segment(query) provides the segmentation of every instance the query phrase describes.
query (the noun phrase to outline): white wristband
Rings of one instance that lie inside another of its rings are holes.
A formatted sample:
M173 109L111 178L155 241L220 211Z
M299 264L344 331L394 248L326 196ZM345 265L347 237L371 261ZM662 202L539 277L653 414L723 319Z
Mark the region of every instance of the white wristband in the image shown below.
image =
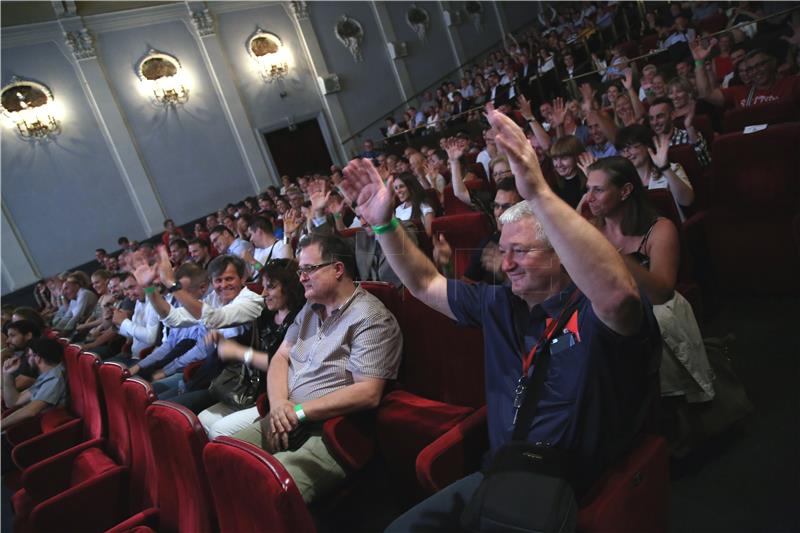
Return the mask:
M243 362L246 366L250 366L253 359L253 348L249 348L244 352L243 357Z

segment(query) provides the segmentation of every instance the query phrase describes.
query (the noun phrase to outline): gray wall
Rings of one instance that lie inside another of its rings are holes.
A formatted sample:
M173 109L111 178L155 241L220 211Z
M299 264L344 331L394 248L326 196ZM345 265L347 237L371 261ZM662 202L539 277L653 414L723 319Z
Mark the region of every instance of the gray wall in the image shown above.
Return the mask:
M2 294L6 294L33 282L39 275L48 276L88 261L98 246L114 249L119 234L140 240L158 229L164 216L183 223L257 191L275 179L262 132L282 128L290 122L318 118L335 160L360 145L361 137L343 147L336 144L376 120L366 135L375 136L385 114L408 97L425 89L459 64L456 58L467 59L501 38L493 4L485 2L484 30L477 33L462 10L462 23L447 28L441 9L463 10L463 2L417 2L428 11L431 21L427 39L421 42L404 19L411 2L391 2L378 6L370 2L309 2L307 16L297 19L288 2L177 2L81 17L81 11L48 22L2 27L2 83L7 85L13 74L49 85L64 110L61 133L49 143L23 142L7 125L2 131ZM188 103L175 109L156 107L142 91L136 73L137 64L150 48L177 56L192 84ZM257 27L278 34L292 55L292 71L281 84L266 84L257 76L244 44ZM357 62L334 35L334 24L346 12L364 27L363 62ZM64 41L63 32L87 28L95 38L96 58L78 61ZM192 24L190 13L207 7L216 21L213 36L201 36ZM502 4L507 21L535 16L535 2ZM319 93L317 75L338 74L342 90L324 96ZM393 61L388 55L387 40L406 42L408 54Z
M53 43L2 49L2 80L6 83L15 75L46 83L51 88L55 99L64 110L63 131L54 141L45 144L19 140L7 125L2 129L2 200L41 273L51 275L61 270L87 261L96 247L102 245L109 246L119 235L127 234L140 239L143 235L131 202L78 79L69 61ZM11 242L3 238L2 255L12 254Z

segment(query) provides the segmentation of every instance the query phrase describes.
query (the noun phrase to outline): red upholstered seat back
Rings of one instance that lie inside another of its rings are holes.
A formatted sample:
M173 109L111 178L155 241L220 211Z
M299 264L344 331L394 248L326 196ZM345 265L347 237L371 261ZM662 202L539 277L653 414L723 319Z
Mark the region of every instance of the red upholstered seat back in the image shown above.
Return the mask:
M83 424L84 434L87 440L104 437L104 426L102 402L102 392L99 385L98 378L98 369L101 363L100 359L94 353L84 352L79 355L78 362L79 374L81 378L81 383L80 385L83 390L84 412L82 417L84 422Z
M741 295L741 291L760 294L789 293L800 293L800 253L793 240L792 221L800 210L800 159L796 151L800 143L800 123L772 125L765 130L750 134L733 133L719 136L713 146L714 197L705 224L708 245L715 272L715 280L720 290Z
M84 410L84 395L78 362L79 356L81 350L80 346L74 344L70 344L65 346L63 355L65 368L67 375L67 381L69 392L69 403L70 409L77 417L82 417Z
M131 512L136 512L142 509L156 505L158 501L156 466L154 459L149 429L146 417L146 409L156 398L149 383L139 378L127 378L122 385L123 393L126 404L131 444L130 491Z
M315 527L307 508L295 484L283 466L268 453L246 442L228 437L220 437L206 446L203 452L203 458L217 514L220 533L236 533L248 531L268 531L278 533L313 532Z
M718 136L713 145L714 197L714 204L741 209L741 215L747 217L760 213L796 212L800 195L800 159L796 150L800 144L800 123L774 125L753 134L734 133Z
M646 531L656 533L667 531L670 495L668 453L664 438L651 435L645 435L639 445L618 464L612 467L595 485L595 492L589 495L591 502L584 501L578 513L578 530L584 533L591 533L609 531Z
M127 369L123 364L113 362L107 362L100 365L98 375L105 403L108 428L107 451L112 459L120 466L131 466L129 428L127 408L122 388L122 381L130 375Z
M182 406L168 402L156 401L147 408L146 414L152 443L156 474L158 479L158 504L160 511L160 531L175 532L209 533L216 529L213 505L202 459L202 452L208 441L205 431L194 413Z
M455 197L452 186L449 185L444 188L443 197L444 211L445 215L452 215L464 213L470 213L475 211L471 207ZM466 188L472 191L490 191L490 186L487 180L481 179L476 180L469 180L465 181ZM483 166L477 163L477 167L481 169L480 170L483 174Z
M712 15L695 22L695 27L699 35L704 32L713 33L720 32L726 28L728 19L725 13L718 13L713 15Z
M491 222L485 214L478 212L471 212L462 214L440 217L434 220L432 224L433 233L436 239L440 233L444 235L453 250L453 263L456 278L461 278L469 265L472 254L478 247L482 240L491 234L493 228Z
M710 200L710 184L707 178L707 174L706 170L698 161L696 154L692 145L688 144L670 146L668 153L668 157L669 161L679 163L684 169L695 192L695 201L692 205L693 208L702 207L708 204Z
M477 408L485 403L484 387L483 342L482 330L475 328L457 328L453 321L417 300L408 290L403 290L401 310L398 317L404 336L404 344L399 383L401 388L426 398L451 404Z
M723 117L723 124L722 129L723 133L741 133L745 127L752 125L767 124L772 125L800 121L800 109L795 101L788 99L783 99L776 101L743 108L730 110L725 113Z
M374 296L378 298L391 313L399 320L398 315L401 295L398 289L389 283L376 281L365 281L358 284L364 289Z

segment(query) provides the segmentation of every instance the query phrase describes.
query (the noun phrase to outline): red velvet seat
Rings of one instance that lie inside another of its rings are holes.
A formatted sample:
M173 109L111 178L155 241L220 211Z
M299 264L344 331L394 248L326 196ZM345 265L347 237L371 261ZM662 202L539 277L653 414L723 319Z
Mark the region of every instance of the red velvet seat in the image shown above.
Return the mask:
M452 320L433 310L415 298L406 289L398 318L404 335L403 357L397 389L386 396L378 409L377 422L378 450L389 470L401 496L415 500L423 495L417 484L414 465L418 454L426 446L485 403L483 363L483 338L481 330L476 328L457 328Z
M581 500L578 518L578 531L586 532L633 531L662 532L667 530L670 491L669 483L668 454L664 438L645 434L630 453L605 473ZM488 448L488 439L485 408L477 411L457 424L422 451L416 460L416 471L420 485L429 496L479 468L484 453Z
M436 218L432 224L433 235L437 236L441 233L445 236L453 251L452 263L454 267L454 272L457 279L461 278L469 266L472 254L478 247L482 240L489 236L493 230L491 222L484 213L475 212Z
M22 470L29 466L85 441L101 438L104 432L101 403L97 379L96 366L92 361L96 356L91 353L89 358L82 357L87 353L80 353L79 347L71 344L65 351L65 360L72 360L73 370L67 374L68 388L70 389L71 407L80 418L73 420L68 419L69 412L62 408L52 409L53 414L44 413L41 418L42 433L15 446L12 452L12 457L16 466Z
M794 245L792 222L800 211L800 160L796 151L800 143L800 123L772 125L765 130L750 134L731 133L718 137L713 146L714 198L704 222L704 227L713 264L716 282L719 290L741 296L742 292L760 294L796 294L800 292L800 250Z
M670 146L668 153L668 157L669 161L679 163L683 168L687 175L695 193L695 200L690 208L694 210L704 208L710 201L711 190L710 175L710 168L703 167L698 160L696 154L692 145L688 144Z
M156 505L158 500L156 467L154 460L149 430L146 417L146 410L156 399L149 383L139 378L128 378L123 382L122 387L129 427L131 456L129 482L129 498L128 517L107 533L131 532L158 526L159 511Z
M220 437L207 445L203 451L203 458L219 523L219 533L235 533L266 530L277 533L315 532L314 524L300 493L285 468L272 455L249 443L228 437Z
M104 531L128 514L128 496L126 474L130 460L130 444L124 400L122 394L122 380L128 371L121 365L109 362L99 371L100 361L94 354L82 353L78 362L85 380L91 382L91 375L100 375L94 379L102 385L108 417L108 439L96 438L73 447L27 468L22 475L23 488L14 495L15 529L23 531L32 529L38 531L77 530L89 532ZM81 504L93 502L92 512L87 514ZM87 407L95 405L88 400L92 389L90 384L86 391ZM101 418L99 401L93 409L97 409L97 418ZM87 410L87 416L91 416L92 410Z
M213 505L202 459L203 449L208 442L206 434L196 415L183 406L163 401L156 401L147 408L146 414L151 440L158 487L159 532L211 533L217 529Z
M723 117L723 133L741 133L746 126L765 124L772 125L790 122L796 122L800 120L800 107L798 107L798 103L790 99L783 99L776 101L752 106L744 108L726 111Z
M364 231L364 228L360 227L356 227L358 228L346 228L342 230L339 231L339 235L343 238L347 238L355 236L358 232Z
M78 345L70 345L66 339L58 339L64 346L64 366L68 382L69 394L67 407L57 407L44 412L37 416L19 424L6 431L7 440L14 446L40 435L58 430L60 437L55 437L56 446L52 449L44 450L38 455L31 457L30 461L35 462L37 456L43 458L69 447L78 440L81 434L81 418L83 414L83 391L81 387L81 381L77 367L78 356L81 350Z
M727 16L723 13L718 13L702 19L694 23L698 35L702 34L706 32L710 34L719 32L725 29L727 25Z
M443 195L444 211L446 216L474 212L473 208L455 197L451 184L445 187ZM487 181L483 180L469 180L464 182L469 191L488 191L490 187Z

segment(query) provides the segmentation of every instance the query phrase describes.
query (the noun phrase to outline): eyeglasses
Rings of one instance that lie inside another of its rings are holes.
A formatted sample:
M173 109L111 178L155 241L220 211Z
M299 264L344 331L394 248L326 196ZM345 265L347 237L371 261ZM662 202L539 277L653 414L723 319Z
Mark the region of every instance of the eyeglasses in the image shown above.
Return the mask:
M742 70L746 72L751 72L760 69L766 68L769 64L771 61L771 59L766 59L759 62L748 67L744 67L740 70Z
M297 274L301 279L304 274L310 276L314 272L322 268L336 263L336 261L331 261L322 263L319 264L302 266L297 269Z
M491 206L493 210L494 209L499 209L503 211L507 210L515 205L514 203L502 203L492 202Z

